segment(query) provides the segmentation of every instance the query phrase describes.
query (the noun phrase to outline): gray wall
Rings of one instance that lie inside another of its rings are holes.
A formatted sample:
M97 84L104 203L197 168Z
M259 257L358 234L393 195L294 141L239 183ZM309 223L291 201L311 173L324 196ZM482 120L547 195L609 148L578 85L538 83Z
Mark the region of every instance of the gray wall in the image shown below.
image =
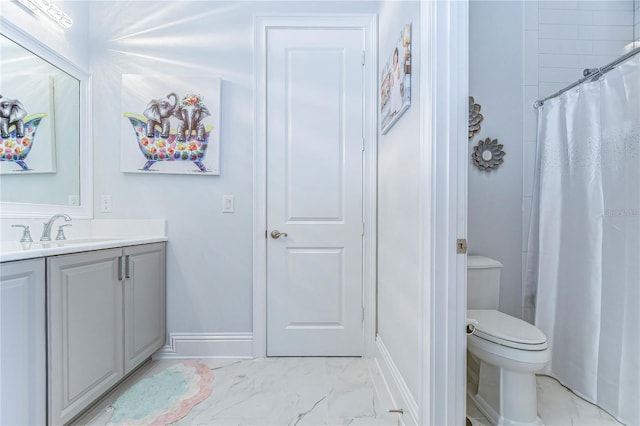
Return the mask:
M504 163L495 170L489 172L481 171L469 162L468 187L468 229L469 253L484 255L501 261L504 265L500 298L500 310L512 315L520 316L521 280L522 194L522 91L523 75L522 52L523 37L522 26L523 2L483 1L470 1L469 89L476 102L482 105L483 122L482 129L469 144L469 159L473 148L480 139L497 139L504 147L505 154Z
M636 41L640 41L640 0L635 0L634 5L634 21L635 25L634 30L634 40Z
M168 331L197 333L252 332L252 281L253 147L254 129L253 110L254 58L253 19L256 14L377 12L377 2L186 2L179 1L147 2L91 1L91 38L94 97L95 206L97 218L167 218L169 239L167 273ZM221 176L154 175L126 174L119 171L120 126L128 125L122 115L120 94L122 74L141 74L192 75L195 81L200 76L220 76L222 81L221 146ZM98 201L102 193L113 196L113 214L100 213ZM235 195L235 214L221 213L223 193Z
M598 67L618 57L634 38L634 0L614 1L539 1L513 2L472 0L470 4L470 93L482 107L484 118L481 133L474 138L470 148L482 137L498 138L506 153L504 164L496 172L485 173L470 165L469 180L469 241L470 253L478 253L497 258L505 264L502 281L500 309L512 315L522 316L522 273L526 255L535 161L537 115L532 106L535 100L549 95L582 77L582 70L587 67ZM501 25L486 25L497 21Z
M415 398L419 397L420 327L421 318L419 277L420 265L420 244L418 208L419 196L420 100L419 85L423 74L418 65L422 50L418 43L421 28L419 20L420 12L420 2L386 2L381 4L379 20L379 75L392 52L402 29L405 24L412 23L412 47L411 106L385 135L378 134L378 333Z

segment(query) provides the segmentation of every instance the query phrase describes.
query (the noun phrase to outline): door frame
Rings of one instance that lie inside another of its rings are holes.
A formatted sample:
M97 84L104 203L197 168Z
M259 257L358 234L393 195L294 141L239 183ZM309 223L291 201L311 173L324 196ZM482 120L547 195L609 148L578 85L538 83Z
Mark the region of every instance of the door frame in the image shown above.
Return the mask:
M421 21L423 25L420 42L429 53L421 56L421 67L424 71L421 102L422 115L421 134L423 149L421 169L422 194L427 194L421 201L424 257L425 261L422 273L422 357L421 385L422 393L419 397L419 424L464 424L466 412L466 254L457 254L456 239L467 238L467 173L469 165L468 130L468 62L469 0L421 2Z
M363 333L363 357L370 358L374 356L376 325L376 267L377 249L376 245L377 227L377 91L376 87L377 49L377 14L322 14L304 15L292 14L272 16L254 16L254 94L254 120L256 127L254 138L253 225L253 355L257 358L266 357L267 335L267 257L266 221L267 197L266 96L266 68L267 62L266 49L267 33L270 29L285 28L351 28L364 30L364 123L363 218L364 222L362 304L364 310Z

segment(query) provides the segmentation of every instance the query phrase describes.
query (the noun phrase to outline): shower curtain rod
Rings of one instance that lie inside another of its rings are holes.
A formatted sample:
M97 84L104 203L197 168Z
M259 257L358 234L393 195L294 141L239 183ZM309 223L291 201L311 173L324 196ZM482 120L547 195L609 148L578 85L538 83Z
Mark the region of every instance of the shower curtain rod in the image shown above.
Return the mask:
M640 46L634 49L608 64L599 68L586 68L583 72L584 77L561 90L541 100L537 100L534 104L534 108L539 108L548 100L556 97L581 84L589 80L595 81L598 78L614 68L617 65L625 61L640 52Z

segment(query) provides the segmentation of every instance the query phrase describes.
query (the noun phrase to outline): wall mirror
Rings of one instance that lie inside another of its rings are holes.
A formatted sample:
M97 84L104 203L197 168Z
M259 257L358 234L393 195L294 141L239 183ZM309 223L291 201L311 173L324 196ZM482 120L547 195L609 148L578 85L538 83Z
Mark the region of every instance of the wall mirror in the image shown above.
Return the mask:
M92 216L92 192L91 147L89 107L89 75L73 64L5 19L0 19L0 159L0 217L41 217L63 212L73 216L87 218Z

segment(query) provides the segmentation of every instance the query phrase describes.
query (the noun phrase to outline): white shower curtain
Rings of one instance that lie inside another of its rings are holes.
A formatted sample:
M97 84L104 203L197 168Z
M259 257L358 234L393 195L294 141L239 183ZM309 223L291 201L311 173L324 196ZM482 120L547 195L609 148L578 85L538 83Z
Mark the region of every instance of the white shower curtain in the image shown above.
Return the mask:
M524 296L524 312L547 336L552 356L546 372L580 395L600 406L628 425L640 425L640 54L637 54L597 81L585 84L545 103L538 111L538 168L529 239Z

